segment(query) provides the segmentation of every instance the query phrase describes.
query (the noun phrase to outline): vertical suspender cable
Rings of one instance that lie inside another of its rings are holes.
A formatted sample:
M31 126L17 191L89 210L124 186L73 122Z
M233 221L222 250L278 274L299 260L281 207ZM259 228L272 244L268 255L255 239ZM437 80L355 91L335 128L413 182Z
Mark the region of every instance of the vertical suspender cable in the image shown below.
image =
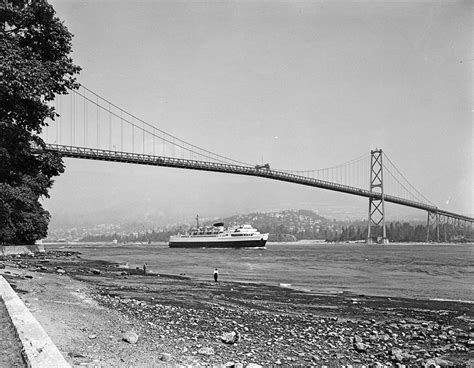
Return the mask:
M59 144L58 139L59 141L59 127L58 123L57 116L55 116L55 120L54 120L56 131L56 138L55 143L58 144ZM59 96L55 101L55 113L57 114L59 110Z
M85 94L85 90L83 89L84 112L83 116L84 120L84 147L88 146L87 145L87 112Z
M96 118L97 124L97 149L99 149L100 143L100 109L99 104L98 97L96 98L97 108Z
M71 98L70 103L70 108L71 114L70 118L71 122L70 137L71 135L70 143L72 146L74 145L73 140L74 121L73 114L73 108L74 94L70 94Z
M76 129L76 94L74 93L72 94L73 102L73 144L75 147L76 141L75 137Z
M62 98L60 94L59 96L59 125L58 123L59 139L58 144L61 144L61 133L62 115Z
M112 150L112 119L111 108L110 101L108 106L109 118L109 150Z
M43 127L42 134L43 132L44 139L46 142L50 142L49 135L49 128L51 124L50 122L48 125L47 123L47 125Z

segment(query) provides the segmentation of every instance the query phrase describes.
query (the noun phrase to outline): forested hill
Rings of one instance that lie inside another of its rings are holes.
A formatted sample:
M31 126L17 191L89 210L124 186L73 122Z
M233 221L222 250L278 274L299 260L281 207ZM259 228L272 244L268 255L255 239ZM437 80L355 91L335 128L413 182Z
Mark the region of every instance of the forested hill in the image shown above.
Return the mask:
M309 210L285 210L287 211L263 213L254 213L243 215L237 215L219 220L229 225L249 223L261 232L270 234L270 240L276 241L299 240L311 239L329 241L362 241L366 239L367 235L367 220L351 221L340 221L320 216L317 212ZM426 227L420 223L415 224L395 222L387 223L387 236L391 242L399 242L414 241L421 242L426 240Z
M339 221L326 218L313 211L307 210L287 210L278 212L254 213L223 218L205 219L200 219L200 225L208 226L218 222L223 222L227 225L251 224L261 232L270 234L269 241L291 241L307 239L333 242L348 241L362 241L366 239L367 233L367 220L353 221ZM168 241L170 235L186 232L193 224L182 224L160 230L133 232L125 232L111 231L92 235L84 236L81 241L111 241L116 240L120 242L143 242ZM426 241L426 225L421 223L412 223L390 222L387 226L387 236L391 242L421 242ZM447 228L447 239L453 241L462 241L468 237L457 233L451 228ZM434 239L433 233L430 239Z
M333 228L333 221L319 215L315 212L310 210L284 210L286 211L272 212L243 214L220 219L216 222L223 222L227 225L233 225L250 224L261 232L270 234L270 240L279 241L287 241L303 239L317 239L326 240L325 231ZM210 221L204 224L209 225Z

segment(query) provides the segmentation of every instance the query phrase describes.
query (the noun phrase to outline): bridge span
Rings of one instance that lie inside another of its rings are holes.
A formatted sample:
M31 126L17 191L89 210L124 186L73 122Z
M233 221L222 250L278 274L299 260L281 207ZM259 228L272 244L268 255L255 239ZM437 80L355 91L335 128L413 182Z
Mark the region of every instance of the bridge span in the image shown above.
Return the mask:
M440 209L435 206L398 197L355 187L276 170L239 165L203 161L170 157L126 152L102 149L53 144L46 144L46 151L54 152L59 154L64 157L115 162L176 168L215 172L260 177L265 178L319 188L364 197L375 200L380 200L422 210L439 215L462 221L473 223L474 218Z

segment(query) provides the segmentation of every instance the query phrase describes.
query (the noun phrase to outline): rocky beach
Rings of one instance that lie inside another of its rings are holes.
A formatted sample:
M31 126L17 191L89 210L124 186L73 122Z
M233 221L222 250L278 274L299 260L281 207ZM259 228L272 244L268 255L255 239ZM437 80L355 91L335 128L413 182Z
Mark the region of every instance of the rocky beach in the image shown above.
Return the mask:
M281 287L231 282L197 281L182 275L144 273L142 269L130 269L121 264L83 259L78 252L52 251L34 256L9 256L0 260L0 272L12 286L72 366L107 367L206 366L264 367L275 366L380 367L384 366L429 367L448 366L469 367L474 365L474 312L472 303L367 296L346 293L334 294L315 294Z

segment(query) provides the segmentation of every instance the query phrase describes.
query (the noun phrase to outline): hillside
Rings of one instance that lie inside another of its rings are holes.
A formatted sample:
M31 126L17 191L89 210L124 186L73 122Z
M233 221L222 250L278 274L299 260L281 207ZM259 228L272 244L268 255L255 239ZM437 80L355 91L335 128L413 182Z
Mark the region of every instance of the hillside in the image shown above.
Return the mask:
M200 225L209 226L217 222L224 222L226 226L246 224L251 224L262 233L269 233L269 241L320 240L332 242L357 241L364 241L367 236L367 224L366 220L354 221L337 221L326 218L311 210L286 210L278 212L258 212L247 214L241 214L224 218L200 219ZM94 229L94 232L86 232L80 240L89 242L98 241L143 242L168 241L170 235L183 234L196 224L173 224L161 229L147 230L142 224L131 231L117 228L110 228ZM422 223L390 222L387 225L387 236L390 242L421 242L426 241L426 225ZM472 238L472 231L465 229L462 234L451 225L445 228L445 236L448 241L467 241ZM434 240L435 233L432 227L430 237ZM373 228L372 235L377 230Z
M219 222L223 222L227 225L251 224L261 232L270 234L270 241L292 241L302 239L326 239L327 231L334 228L333 222L311 210L284 210L286 211L259 213L261 212L237 215L225 218L218 219ZM206 225L210 225L212 222L205 222Z

